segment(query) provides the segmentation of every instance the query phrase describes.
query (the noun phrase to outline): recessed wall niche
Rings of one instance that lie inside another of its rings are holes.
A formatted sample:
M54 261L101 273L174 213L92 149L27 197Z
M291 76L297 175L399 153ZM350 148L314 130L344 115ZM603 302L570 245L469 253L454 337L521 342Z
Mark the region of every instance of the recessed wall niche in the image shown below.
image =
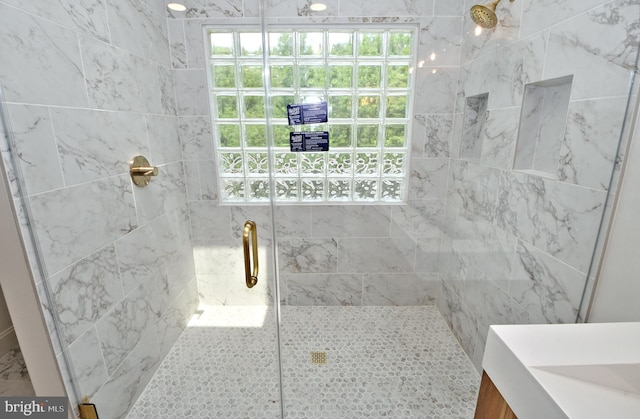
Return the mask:
M559 78L546 80L526 85L522 105L514 164L514 169L526 171L548 177L556 178L557 166L559 154L565 131L573 76L566 76Z
M460 151L460 158L480 159L481 155L484 128L486 117L488 97L488 93L467 97L465 101L465 110L463 124L463 132Z

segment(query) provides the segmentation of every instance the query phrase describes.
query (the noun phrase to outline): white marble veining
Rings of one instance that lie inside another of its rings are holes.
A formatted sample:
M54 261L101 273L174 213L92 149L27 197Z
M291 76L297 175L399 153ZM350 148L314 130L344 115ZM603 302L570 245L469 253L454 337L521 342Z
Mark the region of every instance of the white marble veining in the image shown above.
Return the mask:
M119 174L126 173L128 169L127 157L139 154L148 154L148 147L145 120L131 113L83 110L67 108L53 108L51 114L65 185L70 186Z
M363 276L363 305L378 306L422 306L432 304L435 300L440 283L439 275L437 274L431 276L422 274L418 275L413 273L405 274L380 274L370 273Z
M358 306L362 305L363 288L363 274L283 274L280 279L286 290L286 304L293 306Z
M179 121L177 117L172 116L146 115L146 124L148 136L150 162L155 165L163 165L169 163L177 162L182 160L182 154Z
M431 199L420 201L409 201L407 205L392 207L392 220L391 237L403 237L408 236L417 240L418 242L424 238L429 238L433 239L441 236L444 217L443 201L439 199Z
M598 97L625 96L629 93L629 71L635 64L640 33L640 28L637 24L640 14L636 0L619 0L610 2L581 14L550 29L549 43L544 72L544 79L564 76L568 73L574 75L574 86L572 90L572 100Z
M340 238L338 241L338 253L339 255L337 267L339 273L394 273L413 272L415 257L415 243L410 239L395 240L388 238Z
M136 188L133 190L136 203L136 207L139 223L145 223L150 222L163 214L175 211L184 207L186 203L186 186L184 182L184 172L182 162L177 162L169 164L158 166L159 175L145 188Z
M446 180L449 162L446 158L438 158L436 159L412 159L410 165L409 193L408 195L410 200L429 199L439 199L443 198L446 192Z
M338 258L337 260L338 244L334 238L282 238L278 244L278 256L280 272L285 273L333 273L337 272Z
M209 98L207 93L207 85L206 76L203 70L174 70L174 76L176 88L177 105L179 116L186 116L209 115Z
M56 142L51 122L49 109L41 106L20 105L13 104L7 106L11 121L11 126L15 143L15 150L21 166L22 178L25 185L27 194L35 194L64 186L64 183L59 158L56 147Z
M87 107L87 96L85 91L82 62L78 45L78 38L75 32L0 3L0 38L4 39L0 46L0 54L4 64L0 70L0 75L6 100L13 102L37 104L52 104Z
M164 4L160 2L140 2L132 0L108 0L108 17L111 43L137 55L154 61L166 67L170 66L170 58L167 52L169 47L167 31L167 22L164 15Z
M126 414L143 391L146 384L151 378L160 364L160 352L155 333L148 333L140 339L137 345L120 366L112 375L92 400L96 405L102 419L121 419ZM113 402L118 399L118 403Z
M383 206L376 207L360 206L314 206L311 210L311 237L388 237L390 233L391 208Z
M343 16L397 16L432 16L434 8L434 0L410 0L399 2L368 2L365 0L356 0L349 2L340 1L340 15Z
M180 137L182 144L182 155L185 160L195 160L210 159L214 156L213 137L210 116L180 116Z
M167 22L167 26L171 55L171 63L173 68L186 68L187 64L186 45L184 27L184 20L175 20L169 19Z
M69 354L73 361L73 374L82 397L86 396L91 398L102 386L108 377L95 327L91 327L69 346Z
M124 290L116 259L115 248L112 246L108 246L103 249L54 275L49 279L57 313L63 325L63 331L67 344L71 343L103 316L119 301L124 297Z
M433 67L448 66L456 67L459 63L461 48L461 34L463 21L461 17L439 17L435 17L422 19L420 25L420 34L417 60L419 66Z
M225 0L221 1L207 0L187 0L183 2L187 9L185 12L174 12L168 9L167 10L167 14L169 18L189 18L228 17L243 17L243 0Z
M426 67L427 63L424 67L418 68L416 72L416 85L414 103L414 113L450 113L454 112L455 95L457 79L457 69L448 67L436 68Z
M560 147L560 158L557 170L558 179L580 185L604 190L608 189L612 170L616 156L616 146L620 138L626 103L626 98L609 98L598 100L580 101L570 103L567 120L566 133Z
M516 250L516 260L508 292L520 305L524 307L534 323L570 323L575 322L585 282L585 274L579 272L558 260L525 243L520 242Z
M153 113L174 115L176 111L173 77L170 70L146 59L105 43L84 37L80 37L80 42L87 89L90 105L96 108L102 109Z
M512 168L516 143L516 138L518 130L518 119L520 115L520 108L503 108L488 111L484 131L481 154L483 163L496 168L507 169Z
M595 227L599 224L602 213L605 193L600 191L578 187L573 185L555 182L535 176L517 173L502 174L500 181L500 196L496 218L498 225L537 247L583 272L587 270L595 242L597 231Z
M37 234L43 257L49 272L54 273L104 246L137 227L137 222L130 180L127 174L33 196L29 199L34 219L34 227ZM75 202L70 208L68 202ZM83 217L78 217L79 212Z

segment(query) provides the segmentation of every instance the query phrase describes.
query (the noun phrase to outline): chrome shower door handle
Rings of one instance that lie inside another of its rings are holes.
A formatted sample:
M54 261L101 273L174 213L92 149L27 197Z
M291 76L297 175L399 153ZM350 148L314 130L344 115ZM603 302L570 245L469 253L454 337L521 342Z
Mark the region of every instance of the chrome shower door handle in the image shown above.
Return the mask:
M245 269L245 282L247 287L251 288L257 284L259 271L257 234L257 228L255 222L248 220L244 223L243 238L244 261ZM251 267L251 259L253 259L253 270ZM251 246L251 252L249 251Z

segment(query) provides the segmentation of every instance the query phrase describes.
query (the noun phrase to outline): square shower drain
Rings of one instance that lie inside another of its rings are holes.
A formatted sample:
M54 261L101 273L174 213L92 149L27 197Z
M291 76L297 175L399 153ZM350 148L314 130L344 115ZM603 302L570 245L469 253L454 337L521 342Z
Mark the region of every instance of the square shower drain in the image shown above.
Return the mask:
M325 352L311 352L311 364L326 364L327 362L327 353Z

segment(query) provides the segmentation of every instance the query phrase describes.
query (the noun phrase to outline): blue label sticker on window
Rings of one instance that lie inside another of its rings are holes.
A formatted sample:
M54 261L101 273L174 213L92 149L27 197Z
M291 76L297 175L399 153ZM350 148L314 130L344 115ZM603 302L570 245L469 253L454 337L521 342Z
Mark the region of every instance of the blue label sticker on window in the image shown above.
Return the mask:
M293 152L304 152L329 151L329 133L325 131L321 132L294 132L290 133L290 150Z
M289 125L313 124L320 123L324 123L328 121L327 112L327 102L319 102L321 103L316 103L292 105L287 105L287 109Z

